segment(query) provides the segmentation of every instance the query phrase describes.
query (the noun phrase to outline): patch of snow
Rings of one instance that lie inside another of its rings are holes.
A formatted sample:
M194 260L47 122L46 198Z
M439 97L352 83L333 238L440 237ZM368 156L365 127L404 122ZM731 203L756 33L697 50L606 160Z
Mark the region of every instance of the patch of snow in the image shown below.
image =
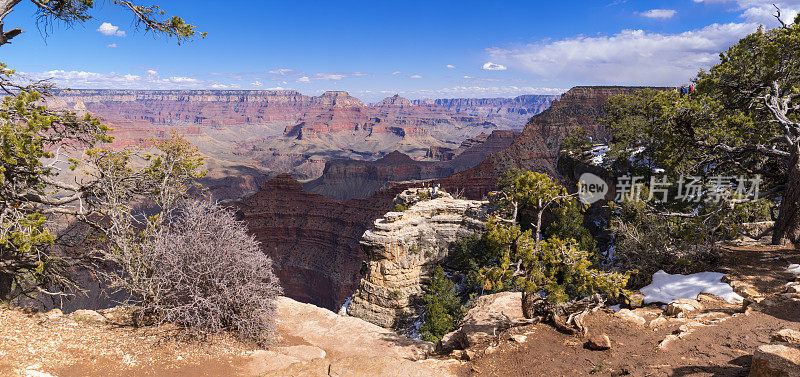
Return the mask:
M724 275L723 273L711 272L703 272L687 275L682 275L678 274L672 275L660 270L653 275L652 283L639 291L645 296L643 303L647 304L652 303L668 303L680 298L691 299L696 299L700 293L706 293L714 295L721 298L730 303L741 303L743 298L734 292L731 286L721 281Z
M339 308L338 314L342 316L347 316L347 308L352 299L352 296L347 298L340 309Z
M591 156L592 156L590 160L593 164L597 165L601 164L604 160L606 153L611 149L607 146L603 145L594 147L590 150Z
M634 159L636 155L637 155L645 150L645 147L639 147L632 151L632 152L629 159L633 163L635 159ZM626 150L629 151L631 151L631 149Z
M792 264L787 268L787 272L791 273L797 276L800 276L800 264Z

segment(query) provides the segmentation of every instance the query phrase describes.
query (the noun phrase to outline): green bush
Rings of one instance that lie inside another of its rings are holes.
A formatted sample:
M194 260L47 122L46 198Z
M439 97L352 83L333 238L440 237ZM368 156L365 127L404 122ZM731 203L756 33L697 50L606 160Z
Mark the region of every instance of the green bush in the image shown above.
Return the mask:
M394 205L394 212L402 212L406 211L409 207L405 205L399 203Z
M555 218L545 229L544 238L556 237L562 239L573 239L577 242L579 247L584 250L593 251L597 250L597 244L594 238L589 231L583 226L584 214L583 206L578 200L572 200L553 211Z
M607 272L593 268L592 253L579 247L579 244L572 239L565 240L555 237L539 242L538 248L530 230L522 231L518 226L490 220L488 231L484 234L484 238L493 256L492 262L481 269L480 275L483 280L483 290L491 291L518 290L529 293L542 293L550 304L560 304L573 299L579 299L595 293L601 293L616 297L620 295L627 283L629 274Z
M425 312L423 319L423 323L420 329L422 339L428 341L437 342L446 334L456 329L457 322L466 314L466 310L462 304L460 299L456 292L455 285L445 274L441 266L437 266L424 296Z

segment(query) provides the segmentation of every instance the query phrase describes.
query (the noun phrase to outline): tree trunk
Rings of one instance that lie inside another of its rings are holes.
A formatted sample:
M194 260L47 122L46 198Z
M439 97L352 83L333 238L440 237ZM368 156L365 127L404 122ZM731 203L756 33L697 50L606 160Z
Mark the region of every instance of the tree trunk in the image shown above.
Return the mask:
M772 243L778 245L796 245L800 244L800 145L796 144L791 147L791 152L785 188L781 201L778 218L777 218L773 232Z
M0 302L5 301L10 301L13 281L13 276L8 274L0 273Z
M541 297L538 293L530 293L523 291L522 294L522 306L523 316L528 319L530 319L542 314L541 311L543 301Z

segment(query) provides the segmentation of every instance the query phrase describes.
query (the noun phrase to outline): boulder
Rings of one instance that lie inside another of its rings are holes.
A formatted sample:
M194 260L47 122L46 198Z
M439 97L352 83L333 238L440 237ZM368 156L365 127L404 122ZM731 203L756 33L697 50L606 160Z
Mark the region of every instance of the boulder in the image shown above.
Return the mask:
M133 316L134 312L134 308L127 306L116 306L111 308L100 310L99 313L105 317L106 322L115 324L120 325L130 326L135 324L134 318Z
M527 340L527 336L518 334L514 334L509 337L509 340L519 343L525 343Z
M437 344L436 350L440 353L447 353L452 350L459 349L461 346L461 338L464 334L458 329L449 333L445 334Z
M772 342L779 342L791 344L798 345L800 346L800 331L795 330L791 329L782 329L772 334L771 339Z
M646 322L646 319L632 311L628 309L622 309L615 313L615 316L623 320L644 326Z
M391 377L424 377L443 376L443 373L420 363L408 360L384 357L379 357L375 358L348 358L335 361L331 363L329 373L322 376L341 377L376 377L380 376Z
M780 343L764 345L758 347L753 355L749 377L800 377L800 349Z
M762 297L763 295L755 289L754 285L740 281L732 280L730 284L734 292L746 299L752 299L754 300Z
M280 296L276 301L277 311L275 319L276 335L282 339L278 344L282 345L252 352L243 368L247 375L262 376L436 376L449 375L438 367L425 365L415 362L426 358L433 350L432 343L409 338L355 317L339 315L329 310Z
M103 315L99 314L97 311L91 310L81 309L83 310L77 310L69 315L70 318L74 320L79 322L96 323L105 323L106 319Z
M260 374L270 371L282 370L296 363L306 363L315 359L323 359L327 356L325 351L317 347L305 345L296 345L298 346L280 347L274 347L267 350L258 350L253 352L251 359L247 366L248 370L254 374Z
M666 306L665 310L667 315L678 317L689 316L697 313L703 310L703 305L696 300L690 299L678 299L671 302Z
M611 341L607 334L603 333L590 333L586 345L587 348L594 350L606 350L611 349L612 345Z
M644 305L643 304L645 297L644 295L638 292L632 292L629 296L629 301L628 305L633 309L640 308Z
M794 283L786 286L785 292L788 293L796 294L800 294L800 283Z
M530 322L523 317L521 302L521 292L503 292L479 297L463 319L459 322L461 335L459 339L462 347L468 348L484 341L495 337L501 332L511 327L520 325Z

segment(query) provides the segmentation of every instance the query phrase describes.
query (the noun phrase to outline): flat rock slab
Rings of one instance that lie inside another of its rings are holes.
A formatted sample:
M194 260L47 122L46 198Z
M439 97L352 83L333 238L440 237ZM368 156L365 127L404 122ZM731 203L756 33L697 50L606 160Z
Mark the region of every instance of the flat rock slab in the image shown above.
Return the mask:
M422 364L413 361L388 357L369 358L365 357L351 357L335 360L317 359L304 363L298 363L281 370L271 371L261 375L263 377L390 377L425 377L448 376L448 375Z
M434 350L434 344L401 336L389 330L354 317L342 316L320 307L295 301L281 296L277 301L277 314L276 322L277 332L282 339L276 347L254 352L247 367L248 371L254 375L277 376L448 376L447 372L437 370L415 361L423 359Z

